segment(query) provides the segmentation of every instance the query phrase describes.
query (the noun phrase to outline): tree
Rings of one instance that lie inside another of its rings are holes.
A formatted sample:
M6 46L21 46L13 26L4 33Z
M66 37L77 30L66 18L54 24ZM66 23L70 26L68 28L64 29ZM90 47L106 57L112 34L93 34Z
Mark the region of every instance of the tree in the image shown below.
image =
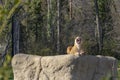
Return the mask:
M72 17L72 0L69 0L69 5L70 13L69 11L70 19L71 21Z
M20 34L19 36L20 28L20 22L16 16L17 16L17 13L15 13L12 17L12 56L13 56L18 53L19 53L19 38Z
M111 10L109 9L111 9L111 5L113 5L113 1L111 0L98 0L99 15L100 22L102 29L102 38L103 42L102 49L102 55L113 55L111 56L116 55L115 52L116 54L115 50L117 50L114 48L117 48L115 44L116 44L116 40L115 39L116 33L114 29L114 25L113 14L111 14Z
M11 9L8 9L9 6L8 5L10 3L10 1L7 2L6 0L3 6L2 6L0 15L3 15L1 16L1 19L4 19L4 21L2 23L0 28L1 28L0 31L2 34L3 30L6 30L6 26L7 26L12 22L10 22L12 18L12 16L14 16L14 14L16 14L16 12L19 7L21 3L21 2L18 0L15 1L15 3L13 3L14 4L14 6L12 5ZM7 10L8 14L7 13L3 13L4 12L4 10ZM5 18L2 18L2 17L7 16ZM13 54L15 54L15 53L10 54L13 56ZM14 48L14 51L17 50ZM10 29L10 26L8 27ZM16 24L17 22L15 22ZM15 40L13 41L14 42ZM7 9L8 9L8 10ZM14 22L13 23L14 23ZM14 26L14 25L13 25ZM16 27L17 28L17 27ZM18 30L19 31L19 30ZM19 33L19 32L18 32ZM1 35L1 34L0 35ZM15 35L15 34L14 34ZM19 40L19 39L18 39ZM19 41L18 41L19 42ZM5 54L6 54L6 53ZM3 55L4 55L4 54Z
M7 25L9 20L10 20L12 16L21 3L21 1L17 0L16 1L13 7L9 10L6 10L8 9L4 6L7 6L7 0L6 2L5 0L6 4L4 4L1 8L0 15L2 16L0 17L2 20L5 15L6 17L3 22L0 28L0 34L2 32ZM9 1L8 0L8 2L9 2Z
M52 5L51 0L47 0L48 11L47 14L47 30L48 36L50 39L51 35L51 15Z
M96 12L96 29L95 33L96 37L99 47L99 54L101 52L102 48L102 27L100 26L99 13L98 3L97 0L94 0L95 4Z
M57 52L60 53L60 0L57 0Z

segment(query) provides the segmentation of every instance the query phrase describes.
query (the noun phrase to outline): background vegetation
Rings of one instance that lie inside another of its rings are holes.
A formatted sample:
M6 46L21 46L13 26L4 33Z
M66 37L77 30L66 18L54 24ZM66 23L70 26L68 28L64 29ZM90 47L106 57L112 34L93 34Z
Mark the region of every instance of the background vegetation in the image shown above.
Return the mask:
M0 0L0 63L3 63L0 68L0 80L13 80L13 76L10 61L11 63L11 57L13 56L17 53L35 54L43 56L50 55L57 55L66 54L66 47L69 45L73 45L74 38L77 36L81 36L84 40L84 46L83 44L84 49L88 52L88 54L96 55L101 54L99 55L111 56L115 57L118 59L120 59L119 45L120 41L115 38L119 36L119 34L118 36L115 29L114 31L114 21L112 15L113 17L111 6L114 6L114 1L112 0L91 0L87 3L91 3L89 4L85 3L80 0L74 0L76 1L68 0L17 0ZM120 74L120 68L119 70L119 76Z

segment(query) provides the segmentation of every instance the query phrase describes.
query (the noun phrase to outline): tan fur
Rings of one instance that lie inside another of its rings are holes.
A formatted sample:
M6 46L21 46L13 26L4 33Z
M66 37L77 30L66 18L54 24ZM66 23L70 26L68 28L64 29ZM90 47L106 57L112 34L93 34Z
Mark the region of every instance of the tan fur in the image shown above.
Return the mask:
M77 37L75 39L74 46L68 46L67 49L67 54L76 54L74 55L78 54L81 55L85 52L81 49L82 41L80 37ZM77 42L77 39L79 39L80 38L81 41L79 45Z
M70 54L70 52L73 46L68 46L67 49L67 53Z

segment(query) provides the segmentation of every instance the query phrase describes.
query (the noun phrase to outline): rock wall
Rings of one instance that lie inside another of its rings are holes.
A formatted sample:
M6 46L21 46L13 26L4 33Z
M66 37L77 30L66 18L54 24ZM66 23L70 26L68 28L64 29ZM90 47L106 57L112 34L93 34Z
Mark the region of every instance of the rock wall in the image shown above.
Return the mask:
M54 56L46 56L44 57L32 55L20 54L18 54L14 56L12 60L12 64L14 75L14 80L100 80L107 77L108 78L112 77L113 79L111 80L117 80L117 61L116 59L112 57L98 56L92 56L88 55L84 56L64 55Z

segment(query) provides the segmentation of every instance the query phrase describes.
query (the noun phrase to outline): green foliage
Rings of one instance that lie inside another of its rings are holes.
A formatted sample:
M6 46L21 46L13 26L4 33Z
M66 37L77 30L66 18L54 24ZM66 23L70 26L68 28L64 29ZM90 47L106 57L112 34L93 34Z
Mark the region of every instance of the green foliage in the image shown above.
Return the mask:
M101 80L112 80L112 78L110 74L108 74L108 75L102 78Z
M118 80L120 79L120 70L118 70Z
M5 0L4 3L6 4L0 5L0 36L2 36L2 32L3 32L3 34L6 29L6 27L9 28L10 26L9 27L9 22L12 16L15 12L17 8L18 8L21 3L20 0L14 0L15 2L14 3L10 0Z
M115 38L114 38L116 33L114 32L113 27L113 23L112 19L111 15L112 17L110 10L110 6L112 2L112 0L98 0L99 14L100 21L100 25L102 28L102 39L103 43L102 44L102 48L103 48L101 52L102 55L115 56L116 54L114 50L115 50L116 46L115 44L116 44Z
M43 56L47 56L54 55L51 50L52 49L46 48L42 49L41 49L40 53L41 51L42 54L39 53L39 55Z
M83 46L83 50L85 50L85 52L89 55L97 55L98 54L98 50L97 47L98 49L96 41L92 40L85 40L83 43L82 48Z
M13 73L11 65L10 61L11 63L11 56L8 54L5 58L5 63L4 61L3 66L0 67L0 80L13 80Z
M29 53L31 53L43 55L47 53L50 54L53 52L53 54L56 53L57 37L57 28L56 30L57 22L57 4L56 0L51 0L50 7L50 11L48 14L48 5L47 1L43 0L26 0L25 2L20 0L4 0L5 4L3 7L1 4L0 9L0 30L6 29L5 30L4 35L3 34L0 33L0 39L4 39L5 38L4 36L9 30L8 28L7 29L4 27L8 26L7 27L11 27L11 17L14 13L16 10L18 6L22 4L22 8L18 13L16 19L18 21L20 21L20 52ZM60 39L61 48L61 52L65 54L67 45L72 44L74 43L73 37L80 35L83 35L85 40L83 46L86 51L91 54L98 54L98 45L94 35L94 33L91 29L91 24L89 28L93 34L90 35L85 24L88 24L87 27L89 24L87 23L94 24L91 19L87 20L86 18L84 21L84 16L87 15L83 8L79 6L78 8L73 6L72 6L74 10L73 11L73 18L74 19L70 20L69 9L69 1L65 0L62 0L60 4L60 28L60 33L61 41ZM102 27L103 45L103 49L101 53L103 55L108 55L112 56L115 55L113 50L115 47L114 34L112 21L110 13L110 8L109 6L111 2L111 0L98 0L99 14L100 19L100 23ZM92 36L92 40L91 37L91 36Z
M118 80L120 79L120 59L118 62Z
M26 3L23 7L23 10L21 10L19 15L21 15L17 18L23 17L23 13L26 15L25 18L24 18L20 20L21 26L21 33L22 31L21 37L22 37L20 41L20 43L22 44L21 47L20 45L22 52L27 53L39 53L37 52L41 53L40 52L41 47L46 47L44 46L44 42L43 38L46 39L46 30L44 26L44 23L46 22L43 21L45 17L45 13L43 11L42 5L42 1L40 0L34 0L30 1L26 1Z

